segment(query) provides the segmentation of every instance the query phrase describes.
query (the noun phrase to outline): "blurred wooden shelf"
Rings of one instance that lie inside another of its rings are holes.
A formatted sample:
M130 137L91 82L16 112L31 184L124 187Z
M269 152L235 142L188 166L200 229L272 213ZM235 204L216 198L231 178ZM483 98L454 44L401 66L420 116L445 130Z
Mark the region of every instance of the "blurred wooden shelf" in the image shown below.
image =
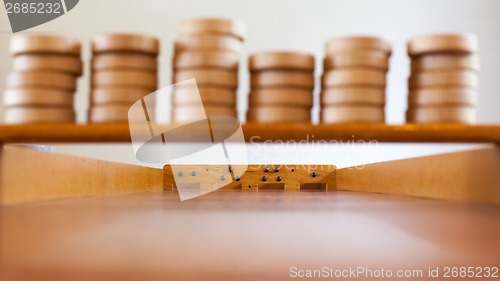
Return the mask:
M401 125L367 124L317 125L294 123L282 123L278 124L243 124L243 131L247 142L282 141L305 141L309 142L326 141L367 141L390 142L436 142L479 143L500 143L500 125L464 125L446 124L424 125L409 124ZM58 125L40 124L38 125L0 125L0 143L87 143L110 142L130 142L129 124L64 124ZM177 126L175 125L161 125L164 132ZM144 134L149 134L149 129L145 127Z

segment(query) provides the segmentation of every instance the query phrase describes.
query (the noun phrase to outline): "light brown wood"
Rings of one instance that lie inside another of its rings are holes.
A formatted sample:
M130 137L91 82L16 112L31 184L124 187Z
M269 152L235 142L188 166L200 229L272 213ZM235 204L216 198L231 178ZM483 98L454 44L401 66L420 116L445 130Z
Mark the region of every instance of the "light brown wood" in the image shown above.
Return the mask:
M424 87L470 87L477 88L479 85L479 78L477 73L472 71L451 70L449 71L435 71L421 72L411 75L408 80L409 88Z
M409 40L407 46L408 54L411 56L416 56L429 53L446 52L450 52L473 53L478 51L478 38L473 34L467 33L465 34L432 34L415 36Z
M54 89L32 88L18 88L16 89L7 89L4 93L4 106L8 107L15 106L26 106L24 105L33 106L50 106L71 107L73 106L74 96L72 92L62 91Z
M182 21L179 25L178 34L182 36L185 35L200 35L208 34L228 36L233 36L237 38L242 41L245 39L246 34L246 30L245 25L242 21L234 19L214 18L196 18Z
M320 115L322 123L328 124L341 123L384 123L385 119L385 113L384 108L380 106L368 105L363 105L333 105L322 107Z
M52 71L69 73L76 76L81 76L83 69L83 65L81 60L77 57L73 56L41 54L30 54L26 55L18 55L13 58L13 70L22 72L23 71Z
M248 97L249 99L249 106L270 105L268 106L277 105L285 105L302 107L309 108L313 107L313 93L309 90L305 90L294 88L261 88L259 89L255 89L250 92Z
M417 57L411 59L411 71L414 72L426 71L435 70L461 70L459 69L467 70L480 71L480 63L479 56L475 54L467 54L447 53L443 54L439 53L440 54L428 54Z
M172 93L172 105L180 105L199 104L200 100L204 105L222 105L232 107L236 107L236 93L234 90L225 88L217 87L198 87L197 89L193 89L189 87L177 87Z
M271 51L269 52L262 52L256 53L250 56L248 62L250 72L255 72L265 70L274 70L278 69L307 71L308 72L314 72L315 65L315 61L314 56L310 54L297 52L277 51Z
M186 51L179 54L175 55L173 59L173 70L182 69L205 68L217 68L224 69L230 71L237 71L239 66L239 57L232 52L218 51L206 51L202 52L198 51L192 52Z
M330 88L324 89L321 93L321 106L344 104L361 104L378 106L383 107L385 104L385 91L381 89L366 87L349 87L345 88L339 87L341 88Z
M80 56L81 50L81 44L77 39L67 36L56 35L40 34L20 34L13 36L10 42L10 52L15 55L31 53L47 53L66 54L76 56Z
M136 53L103 53L94 55L91 60L91 68L93 71L108 70L127 70L146 71L151 72L156 74L158 69L158 63L156 57L144 54Z
M200 34L196 35L180 36L175 39L174 48L175 54L179 54L186 51L228 51L233 52L238 55L240 55L242 50L242 42L238 39L234 37L230 36L217 35L209 34Z
M410 91L408 98L408 104L413 107L413 106L424 105L422 106L435 105L464 105L475 106L477 103L477 90L470 88L423 88Z
M179 70L174 73L173 78L174 83L176 83L191 79L196 79L197 86L216 86L229 88L236 89L238 85L238 76L236 72L232 71L228 71L212 69L199 69L195 70Z
M134 52L150 54L155 56L159 54L159 40L155 37L150 36L146 35L136 34L114 33L108 34L102 34L94 36L92 40L92 53L115 52Z
M88 115L88 119L89 123L127 123L132 122L138 120L142 120L144 117L144 112L142 111L139 112L133 111L129 114L129 111L132 105L116 104L102 104L100 105L93 105L89 110ZM148 112L150 120L154 120L154 107L148 107Z
M214 105L176 105L172 110L172 123L185 123L192 122L205 119L210 116L224 116L237 117L237 112L234 106Z
M476 110L474 107L462 105L463 106L455 105L443 105L441 106L420 106L413 108L408 109L407 114L407 121L413 123L434 123L436 124L451 123L474 124L476 121Z
M355 51L349 51L327 55L325 57L323 61L324 71L341 68L372 68L381 70L388 71L389 67L389 58L383 51L373 50L365 50L359 51L353 50Z
M250 107L247 113L247 122L268 123L291 122L304 122L302 123L310 122L311 118L311 113L310 108L304 107L289 106L279 105L262 105L258 106L254 106Z
M123 70L108 70L104 71L97 71L92 73L91 79L91 83L93 87L114 87L125 86L142 88L150 90L152 92L156 90L158 85L158 79L156 73L147 72L143 71Z
M2 157L2 188L0 198L2 204L9 204L54 199L115 194L133 192L159 190L163 189L163 173L161 169L157 169L71 156L54 153L38 151L19 147L9 146L4 149Z
M270 87L268 88L278 87L293 88L293 87L311 90L314 88L314 74L300 71L288 71L271 70L267 71L264 71L252 74L250 79L251 89L263 88Z
M500 178L498 174L500 167L500 152L495 145L489 148L414 158L365 165L362 169L354 169L346 168L337 170L337 182L339 190L345 190L395 194L471 202L500 204Z
M152 93L150 90L146 89L139 88L121 87L108 87L104 88L93 88L90 93L91 105L110 104L121 104L131 106L131 105L145 96ZM145 100L146 103L152 100L149 98Z
M73 75L65 73L58 72L38 71L26 71L22 72L12 72L8 74L6 84L7 88L15 88L44 87L74 92L76 89L76 79Z
M326 43L325 49L327 54L334 54L342 52L346 52L356 50L373 50L380 51L384 52L387 56L390 56L392 50L390 42L378 37L368 36L351 36L349 37L338 37L330 39Z
M386 85L386 73L383 71L371 69L363 68L355 68L351 69L337 69L328 71L323 74L322 79L322 86L326 88L331 87L340 87L363 86L372 87L380 89L384 89Z
M52 107L24 106L21 107L9 107L5 109L5 123L10 124L23 124L46 123L75 123L75 112L72 107Z

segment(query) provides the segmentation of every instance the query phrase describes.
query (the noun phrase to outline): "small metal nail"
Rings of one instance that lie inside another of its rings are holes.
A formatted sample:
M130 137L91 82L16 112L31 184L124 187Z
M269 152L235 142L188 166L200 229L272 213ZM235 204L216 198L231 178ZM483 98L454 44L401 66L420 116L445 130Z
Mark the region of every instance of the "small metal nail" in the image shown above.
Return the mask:
M280 171L279 167L275 167L274 170L275 173L278 173Z
M185 174L181 171L179 171L178 174L178 176L182 176Z
M220 177L221 181L225 181L226 177L225 179L225 176L222 176Z
M261 179L263 180L261 181L267 181L267 177L265 176L264 175Z
M235 181L240 181L240 177L238 176L236 176L235 179Z
M232 167L228 167L227 171L230 172L234 171L233 170Z
M265 173L269 172L269 168L267 167L265 167L264 170L264 172L267 172Z
M279 177L276 177L276 181L280 182L282 180L281 176L277 176Z
M312 172L311 175L314 179L317 175L317 173L316 172Z
M196 176L197 172L196 174L196 171L192 171L191 174L191 176Z

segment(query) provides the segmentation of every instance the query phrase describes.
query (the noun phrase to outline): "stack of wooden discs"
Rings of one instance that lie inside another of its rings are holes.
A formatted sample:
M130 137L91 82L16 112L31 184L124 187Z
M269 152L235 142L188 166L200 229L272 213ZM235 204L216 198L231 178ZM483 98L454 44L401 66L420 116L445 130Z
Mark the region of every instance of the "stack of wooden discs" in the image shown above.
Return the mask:
M310 122L311 118L311 109L313 101L312 91L314 87L314 73L315 61L313 55L296 52L260 52L249 57L249 68L251 75L251 90L249 96L249 109L247 113L247 122L271 123L280 122Z
M5 122L9 124L36 123L70 123L75 122L75 112L73 108L74 96L77 85L77 77L82 74L82 63L80 58L81 46L79 41L70 37L53 35L17 35L12 38L10 48L11 52L14 56L13 61L13 71L7 77L6 90L4 94L5 116Z
M475 35L469 34L438 34L413 37L408 43L408 53L411 58L411 75L409 79L409 86L408 109L406 114L407 122L412 123L459 123L468 124L475 123L476 111L479 64L478 49L478 41Z
M193 121L203 119L207 116L226 116L237 117L236 104L236 92L238 84L238 77L239 59L245 34L245 27L243 23L237 20L229 19L205 18L201 19L192 19L181 22L178 36L175 41L175 51L173 59L173 83L177 83L194 78L198 87L182 87L183 83L177 84L173 91L172 104L172 122L176 123Z
M389 68L389 61L391 54L391 46L389 42L377 37L340 37L331 39L326 44L326 55L324 59L324 73L322 77L321 108L321 122L326 123L383 123L385 119L385 97L386 75Z
M90 106L88 118L90 123L123 123L129 121L128 111L133 104L145 96L157 90L158 80L157 74L158 70L157 57L159 53L159 41L156 37L134 34L103 34L94 37L92 41L92 48L93 56L91 62L91 83ZM146 105L150 114L155 105L154 99ZM147 116L152 119L154 114ZM137 114L144 114L142 111Z

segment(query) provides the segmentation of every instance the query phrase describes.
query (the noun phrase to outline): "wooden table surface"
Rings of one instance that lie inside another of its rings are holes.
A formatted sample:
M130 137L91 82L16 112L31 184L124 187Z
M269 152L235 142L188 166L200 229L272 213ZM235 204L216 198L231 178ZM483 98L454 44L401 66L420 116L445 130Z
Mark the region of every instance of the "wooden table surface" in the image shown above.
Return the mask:
M221 191L181 203L176 192L162 191L110 196L94 197L5 206L0 208L0 275L2 280L288 280L291 268L314 269L326 266L336 268L363 267L393 269L421 269L427 272L428 267L445 266L500 266L500 207L355 192L304 192L290 193L266 191L255 192Z

